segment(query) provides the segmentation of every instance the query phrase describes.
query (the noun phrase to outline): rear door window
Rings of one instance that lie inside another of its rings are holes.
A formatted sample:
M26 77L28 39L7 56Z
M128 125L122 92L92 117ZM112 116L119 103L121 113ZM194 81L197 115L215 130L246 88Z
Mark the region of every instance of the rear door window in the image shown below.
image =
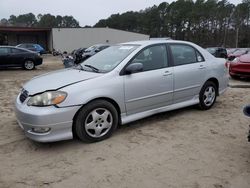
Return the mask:
M174 66L176 66L190 64L198 62L200 62L204 61L204 59L200 52L199 52L194 48L188 45L182 44L170 44L170 47L172 54Z
M3 48L5 47L1 48L0 49L0 55L6 55L10 53L10 49L8 48Z
M12 48L11 51L11 53L15 54L20 53L24 53L25 51L18 49Z

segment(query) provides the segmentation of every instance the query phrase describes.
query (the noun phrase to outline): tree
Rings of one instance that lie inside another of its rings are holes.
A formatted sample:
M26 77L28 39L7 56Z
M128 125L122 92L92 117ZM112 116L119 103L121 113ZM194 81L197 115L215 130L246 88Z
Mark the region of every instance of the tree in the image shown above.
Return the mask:
M31 13L27 13L29 14L23 14L18 16L12 15L10 16L8 20L4 18L2 19L0 23L2 25L9 26L13 26L32 27L80 27L79 24L79 22L72 16L61 16L59 15L55 16L50 14L46 14L42 15L43 14L38 14L37 17L33 14Z
M16 17L15 15L11 15L8 21L11 25L20 26L31 27L36 25L37 24L37 20L34 14L33 13L30 13L26 14L20 15Z
M204 47L213 46L222 46L229 47L227 46L235 47L237 37L235 32L239 31L239 47L250 46L250 28L249 24L250 14L250 0L245 0L236 6L226 0L177 0L169 4L164 2L157 6L147 8L138 12L132 12L132 11L121 14L112 14L109 18L100 20L94 27L109 27L113 28L139 32L141 33L148 34L152 37L170 37L174 39L187 40L197 43Z

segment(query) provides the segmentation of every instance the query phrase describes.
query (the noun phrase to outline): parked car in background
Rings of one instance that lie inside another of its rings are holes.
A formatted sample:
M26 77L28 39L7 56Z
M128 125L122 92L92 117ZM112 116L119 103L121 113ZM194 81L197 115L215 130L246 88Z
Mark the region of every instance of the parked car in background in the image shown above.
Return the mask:
M77 64L81 63L82 62L84 58L83 57L83 53L85 52L86 48L78 48L80 49L76 49L72 54L72 55L74 59L74 63Z
M250 117L250 105L246 105L243 110L244 114L249 117ZM249 126L248 139L249 143L250 141L250 124Z
M120 44L112 46L96 54L77 66L67 69L57 71L34 78L23 86L22 90L16 99L15 106L16 116L27 137L36 141L43 142L50 142L69 139L72 139L74 134L83 141L92 142L100 141L109 137L117 127L119 123L124 124L158 113L194 105L198 105L203 110L208 110L213 106L216 100L217 96L221 95L227 88L228 82L228 72L223 59L216 58L199 46L190 42L169 40L162 41L152 40L138 41Z
M60 50L53 49L52 51L52 55L55 56L59 56L60 55L61 57L62 53Z
M23 44L20 44L15 47L27 49L38 53L41 54L45 54L46 52L42 46L38 44L27 43Z
M221 47L209 47L211 48L206 48L207 51L216 57L221 58L227 58L227 50L225 48Z
M232 61L227 62L229 65L229 73L232 78L239 79L241 77L246 77L250 78L250 54L246 54L236 58Z
M228 54L228 60L232 61L233 60L238 57L240 57L240 56L248 53L250 51L247 49L237 49L231 53Z
M35 68L35 66L40 65L41 65L43 60L39 54L35 52L21 48L6 46L0 46L0 67L22 67L27 70L31 70Z
M111 45L103 44L98 44L94 45L86 49L82 55L83 59L84 60L85 60L90 57L103 50L109 47Z

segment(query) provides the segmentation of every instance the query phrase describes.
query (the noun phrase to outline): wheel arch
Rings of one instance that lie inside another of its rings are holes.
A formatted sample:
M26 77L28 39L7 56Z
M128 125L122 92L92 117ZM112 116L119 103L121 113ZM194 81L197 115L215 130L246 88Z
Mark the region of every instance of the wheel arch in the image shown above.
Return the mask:
M210 81L211 82L212 82L216 85L217 89L216 94L218 97L219 93L219 82L217 78L213 77L209 78L205 83Z
M74 137L76 137L75 128L75 121L77 116L82 108L84 108L85 105L97 100L104 100L110 102L116 109L118 113L118 123L120 126L121 122L121 111L120 107L116 101L110 98L106 97L99 97L94 99L93 99L82 105L75 114L73 118L72 131Z

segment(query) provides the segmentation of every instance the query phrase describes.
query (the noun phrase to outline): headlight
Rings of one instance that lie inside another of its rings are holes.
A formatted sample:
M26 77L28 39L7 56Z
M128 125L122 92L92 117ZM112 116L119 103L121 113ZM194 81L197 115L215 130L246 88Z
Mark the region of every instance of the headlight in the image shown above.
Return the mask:
M30 106L49 106L59 104L64 101L67 96L67 94L66 92L58 91L47 91L49 92L45 92L41 94L39 94L34 96L29 99L27 105Z
M230 62L236 63L240 60L239 59L238 57L236 58L235 58Z

